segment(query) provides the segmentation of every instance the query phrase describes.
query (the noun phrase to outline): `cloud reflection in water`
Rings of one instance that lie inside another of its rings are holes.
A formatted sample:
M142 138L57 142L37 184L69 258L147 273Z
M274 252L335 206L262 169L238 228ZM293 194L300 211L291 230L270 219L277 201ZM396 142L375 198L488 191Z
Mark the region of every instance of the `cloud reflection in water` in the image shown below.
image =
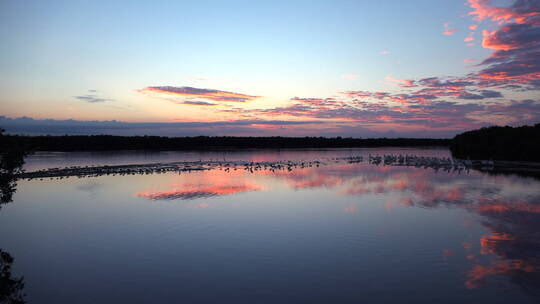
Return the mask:
M505 276L532 294L540 295L540 190L540 181L530 178L523 178L515 176L487 176L476 172L458 176L454 173L437 173L432 170L398 167L381 167L366 165L337 165L330 168L309 169L286 173L273 174L285 180L288 185L296 189L320 187L331 188L343 195L363 197L367 195L382 195L395 194L399 198L388 200L383 206L388 212L396 207L417 207L426 208L455 207L464 208L474 214L481 216L481 224L488 229L491 233L482 237L478 242L481 259L474 254L466 253L466 258L473 263L466 275L465 286L470 289L480 288L499 276ZM466 251L470 251L473 245L465 240L463 246ZM450 256L450 250L444 248L443 253L445 259ZM345 210L356 210L357 206L348 206Z
M153 200L176 200L174 199L187 200L196 199L227 195L251 191L257 191L261 190L260 186L248 184L244 184L240 185L220 185L216 186L200 185L188 185L181 188L182 189L157 192L146 191L137 193L137 196Z
M265 170L253 173L241 170L227 173L218 169L202 173L188 174L184 182L174 185L163 191L142 191L135 195L152 200L186 200L205 199L218 196L238 194L250 191L272 190L280 184L297 191L320 189L333 192L337 195L362 198L352 203L336 206L346 213L353 214L362 209L361 203L378 196L385 198L383 208L388 211L398 208L418 207L431 209L436 208L463 208L475 216L488 232L477 241L466 239L459 244L463 251L441 248L444 261L449 262L462 255L463 260L470 264L469 269L464 275L465 287L471 289L481 288L503 277L520 286L530 293L540 294L540 190L540 180L509 175L488 175L474 171L469 174L447 173L438 173L431 169L385 166L377 166L366 164L335 164L316 168L296 169L290 172L282 171L273 172ZM204 201L185 208L206 208L214 206Z

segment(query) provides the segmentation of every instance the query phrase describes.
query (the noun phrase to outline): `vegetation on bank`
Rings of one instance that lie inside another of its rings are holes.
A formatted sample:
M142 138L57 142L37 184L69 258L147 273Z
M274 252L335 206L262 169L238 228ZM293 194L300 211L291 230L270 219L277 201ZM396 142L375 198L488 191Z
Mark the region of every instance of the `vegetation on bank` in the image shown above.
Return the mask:
M453 156L462 159L506 160L527 161L540 161L540 123L533 126L511 127L491 127L465 132L456 136L452 139L404 138L347 138L337 137L333 138L321 137L245 137L215 136L175 137L145 136L114 136L110 135L60 136L40 136L0 135L0 151L3 155L3 159L7 160L11 157L17 158L21 151L98 151L133 150L167 151L184 150L254 149L318 148L390 147L404 147L449 146ZM17 166L17 160L8 160L13 166Z
M22 173L22 167L26 153L22 147L17 142L13 142L3 134L4 130L0 128L0 211L3 205L10 203L13 199L13 195L16 190L16 175ZM14 261L13 257L6 251L0 249L0 303L5 303L22 304L26 303L24 292L24 279L12 276L12 265Z
M24 147L20 143L13 141L10 137L3 134L4 130L0 128L0 210L2 205L12 201L12 197L16 188L16 175L22 172L22 167L24 163L24 158L27 153Z
M500 127L491 127L465 132L454 137L451 142L450 149L454 157L465 159L467 158L472 159L526 161L540 162L540 123L533 126L509 127L510 126Z
M365 147L400 146L447 146L451 143L449 139L388 138L379 138L367 139L334 137L336 138L316 137L220 137L215 136L179 137L137 136L122 136L100 135L78 136L30 136L8 135L3 137L4 141L21 146L33 151L102 151L125 150L154 150L158 151L232 149L255 149L266 148L270 149L291 148L342 148Z

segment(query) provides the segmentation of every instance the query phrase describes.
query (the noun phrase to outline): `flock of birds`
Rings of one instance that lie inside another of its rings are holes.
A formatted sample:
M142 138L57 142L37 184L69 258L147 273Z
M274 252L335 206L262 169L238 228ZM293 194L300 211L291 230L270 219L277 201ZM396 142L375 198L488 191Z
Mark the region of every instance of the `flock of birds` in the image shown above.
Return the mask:
M431 168L437 171L441 169L448 172L452 171L456 171L460 172L464 170L467 171L474 167L479 167L485 170L493 169L495 164L492 160L482 161L463 160L457 159L447 158L429 157L409 155L400 155L391 155L375 156L369 155L369 163L376 165L384 164L382 165L405 166L409 166L427 168Z
M441 169L447 171L468 172L470 168L481 167L488 170L494 166L493 161L476 161L408 155L369 155L366 162L363 156L355 156L306 161L281 161L247 162L219 160L185 162L163 163L104 166L74 166L63 168L53 168L21 173L16 177L26 179L35 179L54 178L59 179L70 177L95 177L105 175L132 175L151 174L171 172L186 172L217 169L227 172L231 171L242 170L252 173L258 171L289 171L326 165L330 163L366 163L374 165L419 167L424 168L431 168L437 171Z
M18 175L17 178L32 179L55 178L60 179L73 176L80 177L95 177L105 175L121 176L128 175L155 174L170 172L186 172L217 169L222 170L227 172L231 171L244 170L252 173L256 171L267 170L274 172L284 170L290 171L300 168L318 167L324 163L318 160L292 162L294 161L277 161L255 162L224 161L204 161L183 162L142 164L120 165L110 166L106 165L102 166L74 166L63 168L51 168L28 172L24 172Z

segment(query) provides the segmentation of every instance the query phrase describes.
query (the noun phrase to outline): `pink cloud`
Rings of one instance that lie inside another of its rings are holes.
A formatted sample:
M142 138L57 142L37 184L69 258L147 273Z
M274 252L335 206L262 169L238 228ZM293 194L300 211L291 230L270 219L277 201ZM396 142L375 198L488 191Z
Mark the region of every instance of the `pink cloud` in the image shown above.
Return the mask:
M450 28L450 23L445 23L443 24L444 28L443 35L452 35L456 33L457 31L458 30L454 28Z
M465 43L466 42L470 42L475 40L474 36L474 32L470 32L468 36L464 38Z
M540 15L540 10L538 10L539 1L516 1L511 7L496 7L492 5L492 1L488 0L468 0L469 6L475 9L467 14L475 16L475 20L481 21L485 19L489 19L500 24L514 22L518 24L526 23L531 18Z
M473 10L469 14L479 21L490 20L497 23L499 27L495 29L482 31L482 47L496 51L479 64L484 68L479 71L477 75L484 80L484 85L497 86L512 86L523 89L540 89L540 1L522 0L515 1L508 7L495 7L490 0L468 0L469 4Z
M244 102L254 100L260 97L256 96L239 93L218 90L212 89L205 89L189 87L158 86L152 86L139 90L139 92L144 93L152 93L176 96L176 97L189 98L191 99L196 98L213 101L230 102Z

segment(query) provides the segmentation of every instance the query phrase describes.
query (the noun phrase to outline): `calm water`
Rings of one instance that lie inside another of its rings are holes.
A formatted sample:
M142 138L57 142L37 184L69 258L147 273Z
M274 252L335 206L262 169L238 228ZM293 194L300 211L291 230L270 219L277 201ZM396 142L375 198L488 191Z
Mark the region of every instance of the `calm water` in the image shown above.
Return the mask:
M512 175L490 175L474 171L459 174L416 168L340 163L290 171L261 171L252 173L242 170L226 172L218 169L200 172L19 181L13 201L0 209L0 248L13 256L12 277L24 277L24 292L29 303L407 303L538 303L540 299L540 180ZM36 155L27 159L26 170L92 164L118 164L205 159L284 160L304 160L373 153L404 153L448 157L447 150L389 149L345 150L270 151L195 153L112 154L54 153Z

